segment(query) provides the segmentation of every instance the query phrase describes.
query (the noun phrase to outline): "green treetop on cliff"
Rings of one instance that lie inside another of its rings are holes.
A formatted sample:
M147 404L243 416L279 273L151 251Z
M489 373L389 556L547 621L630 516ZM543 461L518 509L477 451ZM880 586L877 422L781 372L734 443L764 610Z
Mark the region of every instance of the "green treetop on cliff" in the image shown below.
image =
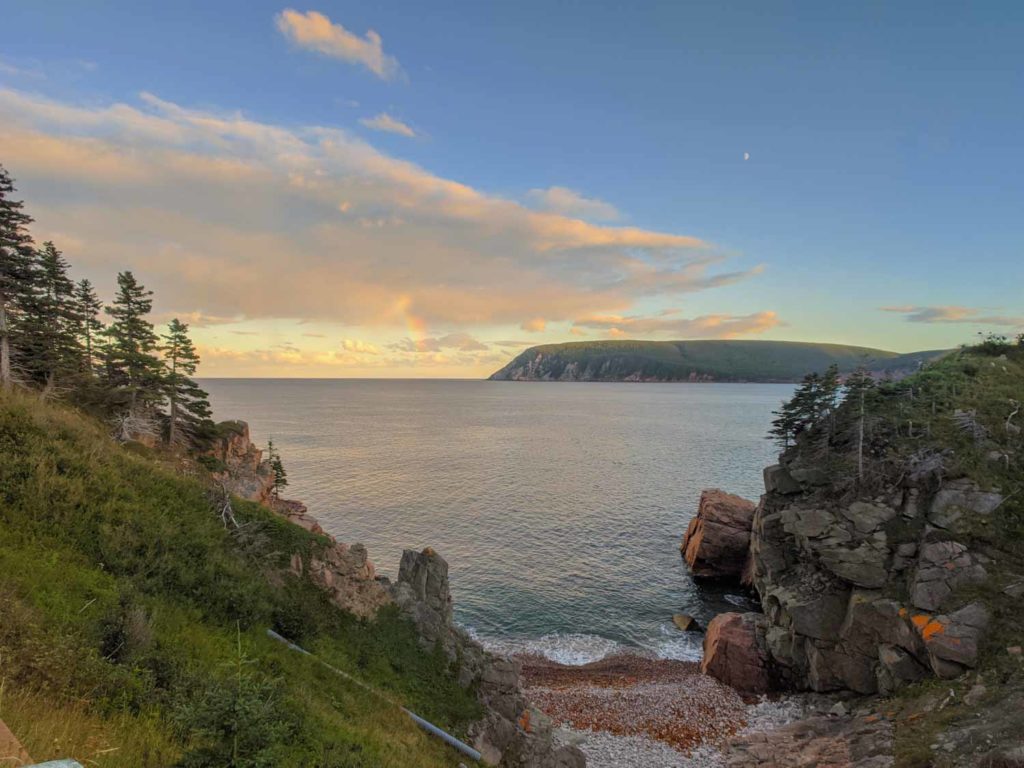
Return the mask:
M192 379L199 363L199 357L188 334L188 326L175 318L169 324L167 334L163 335L166 370L163 381L164 393L169 404L167 442L171 445L177 444L185 432L200 423L209 421L211 412L207 393Z

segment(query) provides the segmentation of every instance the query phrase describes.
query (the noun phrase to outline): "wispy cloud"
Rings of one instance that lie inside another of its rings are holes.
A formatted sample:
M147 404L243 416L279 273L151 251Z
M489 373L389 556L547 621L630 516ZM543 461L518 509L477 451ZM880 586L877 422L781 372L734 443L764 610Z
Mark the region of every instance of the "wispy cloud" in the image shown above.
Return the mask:
M938 324L951 323L998 326L1024 327L1024 315L987 314L985 310L963 306L954 305L932 306L903 305L880 307L882 311L904 315L905 321L917 323L934 323Z
M344 351L372 355L376 355L380 354L379 348L372 344L364 341L352 339L343 339L340 346Z
M528 320L521 324L520 328L525 331L533 333L543 332L546 328L546 320L542 317L536 317Z
M412 127L386 113L380 113L372 118L364 118L360 120L361 124L374 130L392 133L411 138L415 138L418 134Z
M554 186L544 189L532 189L527 194L527 200L537 208L567 216L599 221L613 221L619 218L619 211L611 204L595 198L586 197L578 192L563 186Z
M637 335L668 334L681 338L707 337L712 338L734 338L740 336L761 334L780 325L781 321L774 311L765 311L742 316L722 314L706 315L691 318L679 317L679 310L672 309L648 316L625 316L611 315L587 317L576 320L573 327L600 331L616 337Z
M290 8L278 14L275 19L278 30L290 41L300 47L351 63L362 65L382 79L391 81L402 72L396 58L384 53L381 35L370 29L363 38L348 30L340 24L334 23L324 14L314 11L302 13Z

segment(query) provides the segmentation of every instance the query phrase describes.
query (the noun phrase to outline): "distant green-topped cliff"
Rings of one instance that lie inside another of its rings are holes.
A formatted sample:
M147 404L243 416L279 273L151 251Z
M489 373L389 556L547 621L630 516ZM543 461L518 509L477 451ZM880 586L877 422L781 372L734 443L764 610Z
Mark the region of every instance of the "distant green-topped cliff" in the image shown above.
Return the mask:
M772 341L725 340L663 341L604 340L544 345L529 348L491 376L492 380L538 381L709 382L796 382L809 372L822 371L835 362L843 374L863 365L877 374L903 375L917 370L922 363L942 355L942 350L902 354L871 348L831 344Z

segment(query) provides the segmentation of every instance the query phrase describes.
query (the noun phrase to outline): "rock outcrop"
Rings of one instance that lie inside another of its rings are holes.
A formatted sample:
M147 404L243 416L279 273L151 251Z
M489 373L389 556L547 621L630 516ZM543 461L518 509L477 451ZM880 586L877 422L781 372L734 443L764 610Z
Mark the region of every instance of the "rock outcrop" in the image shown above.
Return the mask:
M753 514L756 507L755 503L716 488L702 491L697 514L691 521L681 544L681 552L695 578L739 580L748 557Z
M480 702L486 713L484 718L470 728L470 740L488 764L511 768L583 768L586 760L576 746L555 746L552 721L525 698L520 682L521 666L519 662L495 656L485 650L452 620L452 600L449 587L447 562L429 547L421 552L407 550L403 553L397 582L391 587L394 600L414 623L425 646L432 647L439 644L456 667L460 684L466 688L475 687Z
M219 482L231 493L241 498L265 504L271 500L273 494L274 474L269 462L263 458L263 451L252 444L248 424L242 420L218 423L217 429L220 436L204 455L218 463L211 473L215 481Z
M964 478L934 484L933 474L909 475L901 484L871 498L837 500L821 489L821 478L811 470L778 465L765 470L766 491L752 517L748 575L761 600L765 616L726 614L711 622L705 644L705 671L745 690L758 690L767 681L778 687L822 692L848 690L863 694L887 693L928 676L953 678L974 667L990 617L983 604L959 598L964 588L987 580L986 559L956 537L963 520L988 516L1003 500L998 491L984 490ZM715 572L715 563L701 557L697 548L688 560L696 576ZM732 549L722 554L724 571L733 574L740 556ZM688 531L687 553L702 525L696 524ZM729 541L743 540L738 532Z
M293 554L291 560L291 571L297 576L307 578L329 594L332 602L339 607L362 618L372 617L379 608L392 602L389 590L376 576L373 563L369 561L365 547L361 544L348 545L325 534L330 542L319 551L305 557L297 553Z

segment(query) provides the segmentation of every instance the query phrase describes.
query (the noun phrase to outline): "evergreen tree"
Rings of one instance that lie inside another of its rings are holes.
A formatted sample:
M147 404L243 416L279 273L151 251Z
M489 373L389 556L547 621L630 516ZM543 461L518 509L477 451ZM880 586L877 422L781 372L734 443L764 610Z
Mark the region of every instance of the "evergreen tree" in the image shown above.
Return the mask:
M268 460L274 475L273 490L275 497L279 497L281 490L288 485L287 474L285 470L280 456L274 446L272 439L268 440Z
M207 393L200 388L192 378L199 363L199 357L188 334L188 326L175 318L169 324L168 333L163 335L166 371L164 379L164 390L169 404L168 427L168 444L173 445L187 432L188 428L196 423L209 420L211 412Z
M13 383L12 360L16 351L17 327L24 306L32 294L34 253L32 238L27 229L32 220L23 210L23 202L12 199L15 189L9 173L0 164L0 388L9 389Z
M103 329L103 325L98 317L104 306L97 296L90 281L84 278L74 288L74 300L77 308L78 324L77 331L79 344L83 352L82 361L83 370L90 375L96 370L96 353L98 352L99 336Z
M58 380L74 375L80 371L82 350L78 342L77 332L80 321L77 302L74 296L75 285L67 275L69 267L61 252L48 240L37 253L31 278L35 289L27 300L22 325L23 366L29 379L49 390L54 388Z
M118 291L112 304L107 307L107 313L114 319L106 331L108 342L106 346L106 373L109 383L127 395L128 415L137 416L142 411L159 403L162 395L161 362L155 354L159 340L147 317L152 307L152 293L139 284L130 270L117 274Z

